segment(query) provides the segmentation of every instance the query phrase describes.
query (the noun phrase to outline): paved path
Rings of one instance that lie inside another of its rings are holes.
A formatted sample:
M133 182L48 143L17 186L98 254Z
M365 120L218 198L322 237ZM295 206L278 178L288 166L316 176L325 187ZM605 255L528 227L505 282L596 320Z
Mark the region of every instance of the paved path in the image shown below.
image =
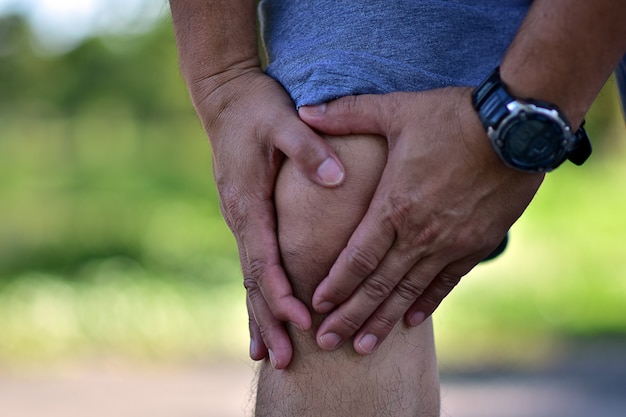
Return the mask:
M54 371L22 373L0 372L0 417L240 417L246 415L245 408L250 401L249 387L253 372L249 362L243 361L174 368L132 368L99 364L74 368L68 367ZM596 349L571 352L550 368L535 372L515 373L500 371L465 373L443 373L442 393L443 417L626 417L626 345L606 349Z

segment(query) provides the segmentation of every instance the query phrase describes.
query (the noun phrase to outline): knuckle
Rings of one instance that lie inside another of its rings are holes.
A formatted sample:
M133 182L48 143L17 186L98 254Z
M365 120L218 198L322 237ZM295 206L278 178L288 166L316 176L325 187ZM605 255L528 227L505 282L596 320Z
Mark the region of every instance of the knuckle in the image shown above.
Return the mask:
M422 286L420 282L418 282L408 279L403 279L397 286L395 289L396 294L402 299L411 302L415 301L424 291L424 286Z
M353 246L349 248L347 255L347 266L350 272L358 276L367 276L376 268L379 263L379 260L375 254L364 248L356 246Z
M327 300L333 302L338 303L342 302L346 300L352 295L352 291L346 288L340 287L336 287L338 288L333 288L332 293L326 294Z
M433 227L424 227L419 230L415 230L411 237L409 239L409 244L411 249L419 248L422 255L431 251L435 250L437 241L441 236L439 231L438 231Z
M282 325L282 324L274 322L271 322L267 324L258 324L259 332L261 335L262 340L266 343L267 343L271 342L272 338L277 329L278 331Z
M249 298L253 298L258 294L256 293L260 290L257 283L253 277L248 275L244 277L243 282L244 288L247 290Z
M352 334L358 330L362 326L363 322L359 317L351 313L343 312L338 317L338 324L342 327L349 330L348 334Z
M391 292L393 290L394 284L388 281L385 277L377 275L370 277L363 283L362 287L364 292L370 299L375 300L380 300L386 298Z
M416 216L416 210L419 206L418 196L409 190L398 190L394 195L389 197L389 204L383 216L383 222L387 225L388 229L397 233L410 248L414 248L432 244L438 238L437 227L437 223L432 219L426 222Z
M316 143L311 140L305 140L291 139L291 146L288 151L287 156L291 159L295 161L298 165L307 167L313 169L321 160L320 152Z
M384 315L380 315L375 317L376 327L378 330L387 333L392 330L400 319L401 318L391 318L387 316Z
M452 274L446 273L441 273L437 278L437 284L424 293L423 298L429 303L433 305L438 305L450 292L458 283L460 280L460 276Z
M353 96L348 96L343 98L340 102L341 105L339 110L343 113L349 114L353 114L360 111L359 102L359 97L355 95L351 95Z
M459 275L445 272L443 272L439 275L438 279L440 283L440 288L444 291L448 292L454 288L459 282L461 278Z
M400 229L408 223L413 206L413 202L407 193L401 193L390 198L390 208L387 217L388 221L397 229Z
M257 305L264 304L269 310L275 318L281 321L288 321L291 311L287 305L283 303L284 299L282 297L274 298L270 296L269 299L263 292L262 287L272 293L268 279L271 274L268 267L268 263L260 259L256 259L251 261L249 265L250 273L250 277L244 279L244 285L248 292L248 297L253 305Z
M249 272L251 276L251 280L254 281L256 286L258 287L262 286L265 279L267 275L267 263L263 259L259 258L254 258L249 261L248 268Z
M425 292L422 296L422 301L428 306L433 309L435 308L440 304L447 294L447 292L442 291L439 289L431 291Z
M246 228L248 223L247 208L247 203L242 194L236 187L228 186L222 186L220 189L220 206L228 225L234 233L239 234Z
M435 294L435 292L425 292L421 297L420 301L424 307L425 306L426 306L425 310L435 310L439 305L443 299L445 297L441 297Z

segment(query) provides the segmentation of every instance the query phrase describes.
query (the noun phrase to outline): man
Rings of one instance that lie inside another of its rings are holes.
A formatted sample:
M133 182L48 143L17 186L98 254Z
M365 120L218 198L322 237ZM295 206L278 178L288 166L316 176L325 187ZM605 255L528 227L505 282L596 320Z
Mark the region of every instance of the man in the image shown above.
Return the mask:
M251 318L251 358L268 357L276 371L265 365L260 372L257 411L258 415L437 415L436 374L428 317L459 280L496 246L533 197L547 169L555 168L566 157L582 162L573 153L585 141L578 127L595 96L626 50L626 3L606 0L591 2L562 0L450 2L434 1L262 1L263 31L270 58L269 77L261 71L257 50L255 2L247 0L170 0L183 72L196 108L212 143L215 176L225 218L238 240ZM491 108L510 113L507 102L524 103L527 96L551 117L568 146L542 167L509 158L515 149L499 149L502 119L491 117ZM334 136L325 141L316 130ZM288 158L276 182L285 154Z

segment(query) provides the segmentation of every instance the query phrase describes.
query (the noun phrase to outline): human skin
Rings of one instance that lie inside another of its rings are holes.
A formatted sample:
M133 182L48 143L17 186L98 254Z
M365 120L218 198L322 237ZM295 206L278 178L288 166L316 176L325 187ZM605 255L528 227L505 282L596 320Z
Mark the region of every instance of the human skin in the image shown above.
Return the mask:
M346 97L321 107L300 109L301 118L314 128L329 134L379 134L389 141L389 160L368 211L314 296L314 307L318 312L331 313L320 327L317 337L320 347L331 351L353 336L354 349L363 354L371 353L404 314L406 324L416 326L429 316L460 280L503 235L531 200L542 180L542 175L522 173L508 168L496 157L471 105L471 88L448 88L424 92ZM535 0L501 65L501 77L514 97L527 97L558 105L576 130L596 96L626 50L626 2L601 0L595 1ZM362 338L378 342L363 349Z
M315 338L315 329L323 319L323 315L313 314L313 329L305 333L288 325L294 351L293 359L285 370L275 370L266 360L262 363L259 373L256 407L256 416L309 416L314 417L349 416L396 417L439 416L439 387L431 320L414 330L401 323L392 330L385 345L374 354L367 356L358 355L349 345L331 352L320 351ZM275 204L277 212L278 238L283 264L292 285L294 295L311 307L313 292L332 264L366 211L386 162L387 146L385 139L378 136L351 136L329 139L343 163L346 171L346 179L340 188L330 189L319 187L304 176L290 160L286 160L279 174L275 189Z
M336 187L342 183L344 175L341 163L330 145L300 120L289 96L277 82L262 72L257 49L256 0L171 0L170 4L178 49L181 72L189 90L192 101L211 143L214 175L217 185L222 213L237 241L247 295L251 337L250 357L259 360L269 355L277 368L287 367L292 355L291 344L283 323L292 322L302 329L309 329L312 317L304 304L292 295L291 288L282 268L276 237L275 212L272 198L277 172L286 155L307 177L322 187Z
M310 125L333 134L376 133L388 139L389 159L369 209L313 298L316 311L330 314L316 336L320 347L331 351L354 336L354 348L363 355L377 348L404 314L407 325L419 325L472 267L498 244L511 223L522 213L541 181L541 176L524 176L506 171L493 152L471 106L468 89L441 89L418 93L397 93L376 97L347 98L329 105L324 115L299 114ZM284 368L292 358L292 344L282 324L289 321L305 331L311 327L311 316L305 305L294 296L280 262L272 197L275 176L285 154L305 175L320 186L335 187L345 180L338 156L298 118L289 97L279 85L261 72L257 51L255 0L170 0L182 71L198 114L212 143L215 174L223 213L238 242L250 315L251 357L258 360L269 354L275 368ZM626 6L620 1L536 0L501 66L502 78L514 95L544 100L559 105L576 127L590 104L626 48ZM436 161L436 171L421 169L417 161ZM336 112L345 124L342 131L332 131ZM504 204L497 204L499 190L507 190L510 197ZM476 189L480 191L490 204L477 204ZM455 190L453 210L449 204L450 190ZM465 186L456 179L472 179Z

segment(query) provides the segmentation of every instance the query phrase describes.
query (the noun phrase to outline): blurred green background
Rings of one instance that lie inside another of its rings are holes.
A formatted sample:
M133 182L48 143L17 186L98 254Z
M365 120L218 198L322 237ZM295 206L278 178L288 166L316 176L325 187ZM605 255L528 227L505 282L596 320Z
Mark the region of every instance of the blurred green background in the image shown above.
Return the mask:
M12 6L0 14L0 366L19 366L69 360L109 358L138 361L183 361L215 357L247 357L247 319L235 243L221 218L211 172L210 149L179 74L175 47L167 5L160 4L146 17L139 6L123 24L112 16L94 31L60 37L53 28L39 27L26 7ZM472 271L436 313L435 321L440 358L444 366L473 367L487 364L536 362L556 354L563 345L581 340L626 337L626 133L613 80L602 91L586 122L596 150L584 169L566 165L550 175L522 219L514 226L506 255Z

